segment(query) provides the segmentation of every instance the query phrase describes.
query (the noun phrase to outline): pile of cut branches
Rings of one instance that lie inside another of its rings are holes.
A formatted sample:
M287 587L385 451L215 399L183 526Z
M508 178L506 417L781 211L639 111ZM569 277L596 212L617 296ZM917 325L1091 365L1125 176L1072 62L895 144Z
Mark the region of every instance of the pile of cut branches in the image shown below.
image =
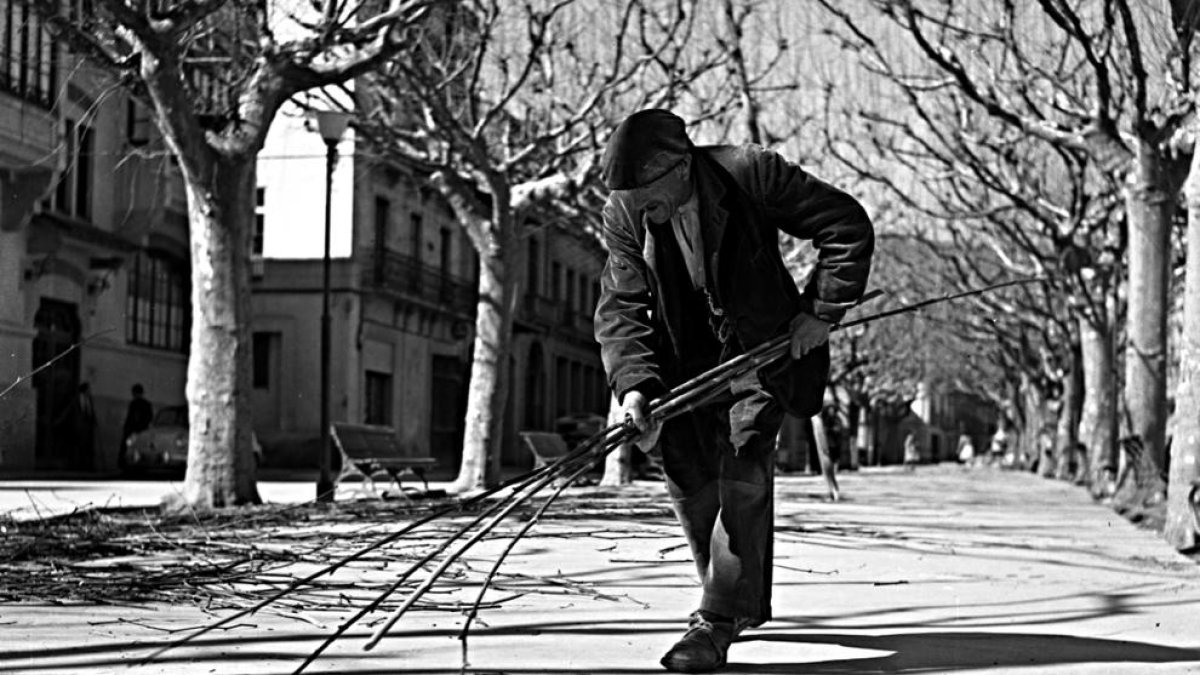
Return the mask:
M287 568L301 562L322 564L342 557L383 523L407 520L414 511L429 507L382 501L336 504L271 505L224 510L205 515L168 515L155 508L89 508L54 517L19 521L0 521L0 601L36 601L117 604L145 601L186 602L212 609L237 607L293 580ZM393 559L405 557L404 550L392 553Z
M454 526L455 516L466 517L483 506L446 501L359 500L329 504L269 505L222 510L204 515L168 514L158 508L86 508L60 516L18 521L0 517L0 602L54 602L66 604L127 604L153 601L190 604L210 611L246 609L290 586L308 569L336 564L381 536L435 510L453 509L437 528L400 537L393 545L357 558L349 568L360 570L376 570L417 560L440 531ZM667 520L672 516L660 494L634 495L581 487L551 517L567 520L611 517L614 513ZM319 610L345 611L353 591L370 591L375 582L354 574L310 582L304 590L290 592L284 604L289 613ZM458 609L457 603L422 603L424 609ZM468 560L450 576L464 578L472 573ZM517 521L529 519L531 506L514 516ZM577 533L588 537L596 534L584 528Z

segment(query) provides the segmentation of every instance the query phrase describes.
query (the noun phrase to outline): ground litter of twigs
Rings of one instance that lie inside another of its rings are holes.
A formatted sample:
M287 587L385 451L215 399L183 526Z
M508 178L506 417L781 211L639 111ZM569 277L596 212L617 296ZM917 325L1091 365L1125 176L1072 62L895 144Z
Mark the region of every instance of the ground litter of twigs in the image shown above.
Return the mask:
M348 612L387 588L391 582L388 574L421 560L438 543L487 506L488 501L465 505L457 500L360 499L329 504L311 503L230 508L205 515L170 515L157 508L94 507L59 516L17 521L0 516L0 602L125 605L156 601L188 604L210 611L248 609L286 590L286 597L272 603L275 612L304 621L307 611ZM562 523L578 521L578 527L556 527L552 534L531 530L524 539L575 537L602 539L677 535L673 514L660 483L614 490L594 487L573 487L540 519ZM427 595L415 608L461 612L465 605L455 590L478 584L496 551L491 543L510 538L536 511L531 503L518 509L510 520L485 538L480 548L456 561L443 578L444 587ZM524 578L521 574L501 572L494 589L505 593L480 607L496 606L528 592L594 593L583 586L564 588L556 580ZM418 519L447 507L451 512L372 551L361 552ZM293 590L296 581L354 555L356 559ZM389 601L379 609L392 609L400 601Z
M414 501L367 499L326 504L264 505L220 510L206 515L168 515L156 508L90 508L55 517L20 521L0 519L0 602L51 602L63 604L130 604L153 601L191 604L209 611L248 608L292 586L297 580L355 554L361 555L331 574L310 581L276 604L278 612L301 618L308 611L347 611L360 603L364 594L375 595L388 584L372 572L399 568L417 561L437 542L483 508L484 502L465 506L452 499ZM615 492L597 488L579 488L541 517L544 521L578 519L583 525L579 530L556 531L553 536L611 536L613 528L591 528L586 521L613 517L660 521L665 527L674 519L659 490ZM450 506L452 512L363 556L359 552L419 518ZM464 556L443 579L467 584L484 565L475 556ZM506 538L532 516L535 507L527 505L483 542ZM461 601L431 593L419 608L462 611ZM535 528L524 538L534 540L541 536ZM521 582L519 575L510 575L513 583ZM503 604L503 596L487 604Z

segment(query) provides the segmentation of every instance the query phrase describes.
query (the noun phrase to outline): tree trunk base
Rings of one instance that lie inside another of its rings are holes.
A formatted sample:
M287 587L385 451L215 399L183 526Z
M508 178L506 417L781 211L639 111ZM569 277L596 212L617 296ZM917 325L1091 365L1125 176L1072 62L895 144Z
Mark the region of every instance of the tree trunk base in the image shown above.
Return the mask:
M1095 473L1088 484L1089 492L1094 499L1099 500L1111 500L1115 496L1117 489L1116 473L1111 469L1105 469Z
M1167 484L1150 453L1146 452L1140 437L1134 436L1122 439L1121 446L1126 455L1126 465L1122 475L1118 479L1115 493L1112 500L1112 506L1115 511L1135 523L1143 523L1149 519L1161 526L1163 519L1167 494Z

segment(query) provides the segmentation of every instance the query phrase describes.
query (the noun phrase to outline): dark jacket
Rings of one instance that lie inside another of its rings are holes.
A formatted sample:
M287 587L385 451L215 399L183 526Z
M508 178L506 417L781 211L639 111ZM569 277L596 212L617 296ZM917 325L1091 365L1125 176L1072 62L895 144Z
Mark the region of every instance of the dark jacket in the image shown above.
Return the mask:
M849 195L823 182L773 152L751 145L698 147L691 149L709 286L741 347L748 349L785 333L792 319L802 310L834 323L864 294L874 242L872 225L864 209ZM707 325L706 317L684 317L671 306L674 288L663 288L658 270L663 242L656 241L642 212L634 212L621 192L612 192L603 210L604 232L610 255L601 278L601 295L595 315L595 329L610 386L619 398L634 388L653 398L679 382L679 376L663 365L678 360L681 334ZM768 390L793 414L807 417L819 411L830 364L827 344L761 378ZM794 237L811 240L820 253L816 267L802 294L782 261L777 238L780 230Z

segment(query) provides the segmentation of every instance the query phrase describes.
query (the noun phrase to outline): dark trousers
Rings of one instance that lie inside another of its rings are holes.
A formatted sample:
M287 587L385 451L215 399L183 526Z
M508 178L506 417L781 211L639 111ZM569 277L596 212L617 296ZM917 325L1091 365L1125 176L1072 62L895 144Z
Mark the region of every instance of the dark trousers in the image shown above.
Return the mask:
M756 624L771 619L771 601L773 538L773 471L775 442L783 417L783 410L752 377L733 386L728 398L667 421L659 438L669 493L695 560L703 590L700 609L728 616L749 618Z

